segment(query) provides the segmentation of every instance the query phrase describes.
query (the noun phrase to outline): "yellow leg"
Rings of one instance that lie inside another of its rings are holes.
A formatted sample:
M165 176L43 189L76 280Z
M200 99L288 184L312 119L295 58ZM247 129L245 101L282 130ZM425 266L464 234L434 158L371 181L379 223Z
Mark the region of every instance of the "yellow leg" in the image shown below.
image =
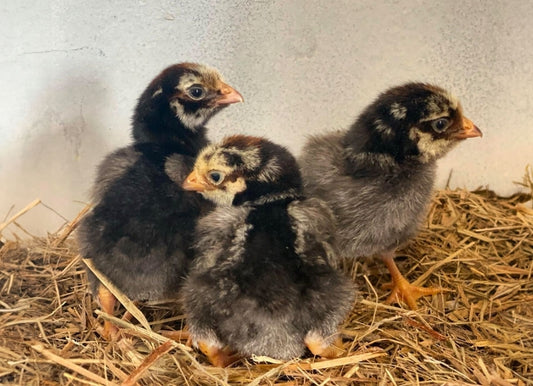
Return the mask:
M187 327L185 327L185 328L181 330L173 331L163 330L159 332L165 337L173 340L179 342L183 341L187 341L187 345L190 347L192 342Z
M344 350L341 337L337 336L334 341L334 342L328 345L324 340L324 339L316 334L309 334L305 339L305 343L306 345L313 355L328 358L334 358L338 357L343 354Z
M101 307L103 311L113 316L114 309L116 302L116 298L104 285L100 284L97 295ZM107 340L115 340L119 333L119 328L109 321L104 320L104 324L102 333L102 337Z
M416 302L419 297L441 293L447 289L435 287L422 287L411 285L400 272L394 261L394 254L392 251L381 256L383 261L386 265L391 275L392 282L384 286L384 287L393 289L386 302L389 303L397 302L401 301L407 304L411 310L417 309L417 305Z
M198 347L202 353L206 356L212 365L218 367L226 367L230 365L240 359L242 359L240 355L233 353L227 348L222 349L211 345L203 341L198 341Z

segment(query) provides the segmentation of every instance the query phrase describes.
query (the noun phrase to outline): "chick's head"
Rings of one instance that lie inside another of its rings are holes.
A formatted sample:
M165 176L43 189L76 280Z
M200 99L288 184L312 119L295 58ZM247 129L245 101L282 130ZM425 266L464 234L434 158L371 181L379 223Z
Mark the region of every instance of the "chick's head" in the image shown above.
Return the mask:
M154 140L158 132L162 130L170 130L176 127L195 131L202 126L213 116L223 108L231 104L244 101L241 94L229 85L225 83L220 73L215 69L206 65L195 63L178 63L163 70L148 86L139 99L133 118L134 126L140 126L133 134L136 140Z
M263 138L240 135L236 135L225 138L220 144L207 146L199 154L196 160L194 168L183 184L184 189L198 192L218 205L238 205L248 202L266 201L296 195L301 190L301 177L295 159L286 149Z
M381 94L372 104L367 107L352 127L346 138L347 144L357 151L380 153L391 155L397 161L415 158L422 162L426 162L438 159L444 155L458 143L466 138L482 136L481 132L469 119L464 116L462 107L458 99L447 91L437 86L424 83L409 83L394 87Z

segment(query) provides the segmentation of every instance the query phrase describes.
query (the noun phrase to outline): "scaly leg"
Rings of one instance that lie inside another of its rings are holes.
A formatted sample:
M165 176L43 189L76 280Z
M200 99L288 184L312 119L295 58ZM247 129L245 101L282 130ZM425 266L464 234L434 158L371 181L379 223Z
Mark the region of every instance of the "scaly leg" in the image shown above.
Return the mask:
M104 285L100 284L98 288L98 294L97 294L100 305L103 311L113 316L114 309L116 302L116 298ZM102 333L102 337L107 340L114 340L118 336L119 332L118 327L108 320L104 320L104 324Z
M187 341L187 344L190 348L192 345L192 341L186 325L182 330L172 331L166 330L162 330L161 329L160 334L165 337L173 340L179 342L183 341Z
M447 289L435 287L422 287L411 285L400 272L394 261L394 251L382 254L381 257L391 274L392 283L387 284L386 287L393 290L385 303L391 303L401 301L406 303L412 310L417 309L417 305L416 302L419 297L441 293Z
M309 333L306 337L304 341L306 345L313 355L328 358L336 358L343 354L344 350L341 337L337 335L333 343L329 344L324 340L324 338L315 333Z

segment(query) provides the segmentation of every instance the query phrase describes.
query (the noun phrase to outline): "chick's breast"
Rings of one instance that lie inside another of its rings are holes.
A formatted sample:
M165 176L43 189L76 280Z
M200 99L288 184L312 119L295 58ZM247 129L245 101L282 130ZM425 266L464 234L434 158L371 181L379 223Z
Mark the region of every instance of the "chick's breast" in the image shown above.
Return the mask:
M313 197L318 197L327 202L335 214L337 225L337 240L343 257L353 257L372 254L377 252L394 248L403 243L415 234L430 201L435 171L435 163L413 165L413 170L406 168L393 175L373 176L355 178L350 174L346 160L347 153L343 144L344 132L336 132L312 137L304 148L300 160L305 192Z
M304 341L306 334L311 330L316 330L325 336L333 335L351 303L353 292L350 284L327 263L326 253L322 250L322 257L312 256L308 260L297 254L295 248L297 236L293 230L286 203L264 205L258 208L219 208L199 222L198 256L185 287L185 303L191 322L191 333L201 340L208 340L214 335L221 341L245 355L266 355L282 359L288 359L301 356L305 350ZM217 234L221 240L221 245L213 245L211 233ZM233 216L232 224L220 222L231 217L229 213Z

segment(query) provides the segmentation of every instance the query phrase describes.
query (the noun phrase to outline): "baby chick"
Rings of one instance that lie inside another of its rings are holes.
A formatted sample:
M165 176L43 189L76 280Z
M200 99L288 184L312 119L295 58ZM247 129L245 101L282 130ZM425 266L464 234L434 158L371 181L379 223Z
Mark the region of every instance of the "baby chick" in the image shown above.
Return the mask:
M92 195L93 209L81 222L78 233L78 238L82 256L93 260L93 265L132 300L158 300L175 297L192 257L190 246L196 219L207 202L196 195L181 189L181 184L192 167L198 151L207 144L204 124L215 114L227 105L242 101L241 95L225 83L216 70L200 64L180 63L167 68L152 81L139 99L133 118L133 136L136 144L118 150L106 157L99 168ZM96 295L104 311L112 314L116 299L89 270L88 277L92 292ZM105 322L102 335L106 338L112 338L118 330L111 323Z
M310 138L302 152L301 167L306 195L324 199L334 211L337 221L337 236L342 256L380 255L392 275L392 293L387 301L403 300L412 309L416 309L416 301L419 297L442 292L441 288L425 288L413 286L402 276L393 260L395 249L414 236L424 216L431 197L436 171L436 161L464 139L483 135L481 131L469 120L463 116L463 110L458 100L448 92L437 86L421 83L410 83L387 90L365 109L348 131L336 132Z
M286 149L262 138L243 136L233 136L226 139L218 146L212 145L200 152L192 172L183 183L184 189L198 192L216 204L216 208L198 221L195 244L196 256L184 286L184 301L190 334L194 343L215 366L226 366L234 359L229 355L226 346L243 356L264 355L280 359L288 359L302 356L306 345L313 354L326 357L339 355L340 350L337 329L350 308L354 295L352 283L332 266L337 258L332 238L334 234L334 221L332 213L323 202L317 199L303 199L301 192L301 177L295 160Z

